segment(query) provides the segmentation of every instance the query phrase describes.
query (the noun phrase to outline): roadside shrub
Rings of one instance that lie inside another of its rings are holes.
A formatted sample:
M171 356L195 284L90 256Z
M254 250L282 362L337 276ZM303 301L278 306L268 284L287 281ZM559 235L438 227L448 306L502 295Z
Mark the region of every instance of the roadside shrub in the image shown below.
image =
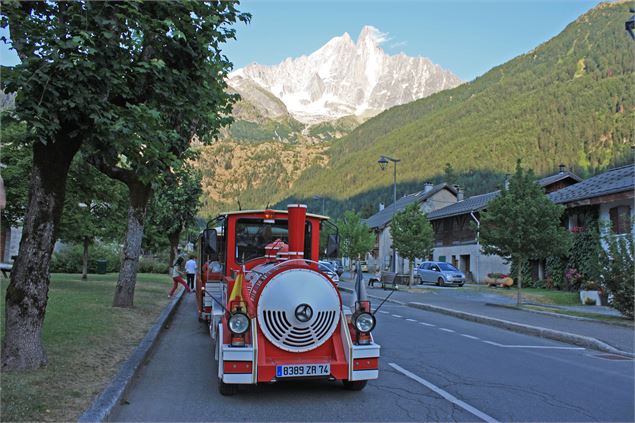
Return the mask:
M634 242L629 231L626 235L618 236L611 233L604 238L607 248L602 250L600 256L601 269L600 272L600 280L608 292L609 296L609 304L615 308L627 317L633 319L634 315L635 297L634 276L635 272L634 259Z
M168 273L168 267L167 260L162 260L159 258L144 256L140 258L138 273L157 273L164 274Z
M525 261L522 265L522 284L523 288L533 287L533 281L530 269L529 261ZM510 268L510 277L512 277L516 286L517 286L518 282L518 274L519 276L518 267L519 269L518 263L514 260L512 260Z
M600 242L599 230L597 222L592 220L587 222L584 227L574 228L573 237L573 242L565 276L569 283L567 289L571 291L576 291L581 289L583 284L589 281L597 281L600 273L600 263L599 259L602 248Z
M546 260L546 275L547 273L546 287L554 288L560 290L568 290L567 282L565 278L565 274L567 259L560 257L548 257Z
M83 246L79 244L65 244L59 251L54 253L51 261L50 272L55 273L81 273L82 269ZM106 271L111 273L120 271L120 259L121 249L119 245L114 243L96 243L89 247L88 256L88 273L95 273L97 269L96 260L107 260Z

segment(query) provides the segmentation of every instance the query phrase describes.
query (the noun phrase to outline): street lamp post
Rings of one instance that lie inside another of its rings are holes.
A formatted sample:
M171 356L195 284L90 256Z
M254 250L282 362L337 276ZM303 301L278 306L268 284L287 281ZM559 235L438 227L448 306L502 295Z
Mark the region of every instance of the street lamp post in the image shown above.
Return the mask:
M394 166L393 179L393 209L394 207L393 218L397 211L396 207L397 189L396 179L397 171L397 164L401 160L382 155L378 162L382 171L384 171L389 161L393 162ZM392 271L396 273L396 251L393 245L392 250Z
M315 200L322 200L322 215L326 214L325 213L325 197L320 196L318 195L314 195L313 198Z

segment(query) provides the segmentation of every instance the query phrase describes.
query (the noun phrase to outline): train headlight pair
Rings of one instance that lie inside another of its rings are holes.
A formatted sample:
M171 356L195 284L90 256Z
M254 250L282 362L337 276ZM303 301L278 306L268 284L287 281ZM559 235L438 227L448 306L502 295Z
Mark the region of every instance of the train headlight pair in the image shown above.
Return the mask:
M250 323L248 316L244 313L240 312L236 312L229 317L228 324L230 331L234 334L240 335L245 333L249 328Z
M375 326L376 322L375 317L371 314L367 312L362 312L353 316L353 323L356 329L360 332L367 333L373 330Z

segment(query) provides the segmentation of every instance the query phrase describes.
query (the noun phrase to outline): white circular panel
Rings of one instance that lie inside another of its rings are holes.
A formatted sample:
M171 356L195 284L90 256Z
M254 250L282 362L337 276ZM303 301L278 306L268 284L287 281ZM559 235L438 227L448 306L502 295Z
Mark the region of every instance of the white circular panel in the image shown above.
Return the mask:
M341 306L338 294L335 288L327 278L317 272L307 269L290 269L275 275L264 287L257 306L259 325L267 339L281 349L292 352L302 352L309 351L318 347L328 340L338 325Z

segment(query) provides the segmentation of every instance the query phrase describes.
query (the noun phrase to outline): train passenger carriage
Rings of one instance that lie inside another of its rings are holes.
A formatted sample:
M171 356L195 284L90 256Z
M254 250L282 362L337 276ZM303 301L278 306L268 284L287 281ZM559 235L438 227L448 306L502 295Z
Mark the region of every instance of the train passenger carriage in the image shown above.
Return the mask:
M369 379L377 379L380 346L375 343L372 334L376 321L368 301L357 301L352 309L343 304L337 286L319 267L320 249L327 256L337 256L339 240L336 227L324 216L306 213L306 205L288 205L287 211L274 210L240 211L225 213L210 222L199 238L200 268L196 283L196 291L199 319L208 322L218 364L219 391L225 396L235 393L237 385L277 382L296 378L318 378L344 382L344 387L354 390L363 389Z

